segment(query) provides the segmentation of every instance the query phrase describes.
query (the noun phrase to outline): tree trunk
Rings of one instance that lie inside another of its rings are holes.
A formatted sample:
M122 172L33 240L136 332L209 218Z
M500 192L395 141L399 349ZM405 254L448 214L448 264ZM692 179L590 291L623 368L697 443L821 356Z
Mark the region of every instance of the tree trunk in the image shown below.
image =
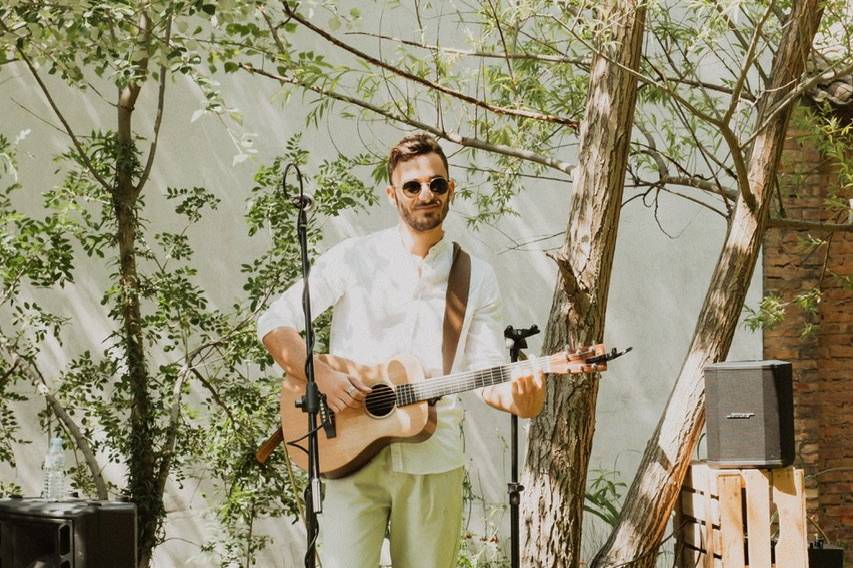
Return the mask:
M585 115L579 135L578 166L573 172L574 182L566 239L559 253L554 256L560 270L543 347L549 354L567 346L580 346L600 342L603 336L604 317L624 183L637 88L636 77L622 66L636 70L639 63L645 18L645 3L636 1L612 2L601 9L604 53L594 56L590 72L590 84ZM532 422L525 468L522 479L525 489L522 504L522 565L533 567L578 566L586 475L593 433L598 376L589 375L573 381L549 380L547 404L543 413Z
M137 266L136 243L138 222L136 209L141 188L134 184L134 175L140 169L132 129L132 119L135 105L141 89L141 83L132 81L119 89L117 109L117 141L115 186L113 190L113 204L117 225L117 244L119 251L119 315L126 367L124 379L128 384L131 400L128 489L132 500L137 506L138 538L138 568L148 568L163 516L162 492L158 488L155 439L156 431L153 419L140 304L140 285ZM140 47L143 57L134 63L143 76L147 73L151 23L144 12L140 18Z
M655 565L656 555L693 451L704 424L704 389L702 370L706 364L723 360L727 355L753 272L768 219L771 189L784 142L791 105L771 117L774 108L797 83L802 73L821 15L816 0L794 3L793 10L774 60L769 86L758 107L756 124L761 125L769 118L768 124L756 137L748 164L749 187L756 203L755 211L749 209L742 194L739 198L728 234L700 313L691 347L657 428L649 442L617 524L607 542L591 564L596 568L615 566L649 567Z
M120 318L122 339L125 351L126 371L124 380L128 383L132 402L130 426L128 487L132 500L137 504L139 568L147 568L162 515L162 499L156 490L155 475L155 450L147 367L145 357L136 255L137 216L136 211L138 192L133 183L136 155L131 126L133 109L140 89L138 85L131 85L120 89L118 108L116 175L113 202L117 223L117 242L119 250Z

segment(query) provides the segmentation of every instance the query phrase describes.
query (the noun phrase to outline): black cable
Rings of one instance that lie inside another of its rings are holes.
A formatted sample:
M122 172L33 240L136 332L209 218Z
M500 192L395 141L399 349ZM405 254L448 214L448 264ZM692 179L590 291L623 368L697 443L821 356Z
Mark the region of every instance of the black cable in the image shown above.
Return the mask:
M332 422L327 420L314 428L302 436L293 440L284 442L288 445L300 448L307 452L308 451L297 445L297 443L307 438L312 434L317 432Z

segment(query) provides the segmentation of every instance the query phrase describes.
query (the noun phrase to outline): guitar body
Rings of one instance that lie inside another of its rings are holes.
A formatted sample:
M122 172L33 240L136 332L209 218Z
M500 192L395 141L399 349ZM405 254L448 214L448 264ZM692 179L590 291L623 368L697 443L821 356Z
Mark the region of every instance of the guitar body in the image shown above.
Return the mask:
M435 407L424 401L404 406L378 409L374 404L372 414L365 405L357 409L349 408L334 414L336 436L328 438L322 426L318 431L318 440L321 476L329 478L339 478L355 472L362 467L386 446L394 442L420 442L430 437L435 430L437 417ZM374 400L391 402L390 397L378 396L388 390L384 385L395 386L427 380L421 365L415 357L407 355L398 356L381 365L374 367L359 365L344 359L323 354L322 360L338 371L357 376L368 386L374 389ZM295 404L305 393L305 382L285 376L282 385L280 413L284 440L289 441L301 438L308 432L307 415ZM308 454L299 449L288 448L291 460L303 470L308 470ZM307 439L300 442L300 446L307 449Z

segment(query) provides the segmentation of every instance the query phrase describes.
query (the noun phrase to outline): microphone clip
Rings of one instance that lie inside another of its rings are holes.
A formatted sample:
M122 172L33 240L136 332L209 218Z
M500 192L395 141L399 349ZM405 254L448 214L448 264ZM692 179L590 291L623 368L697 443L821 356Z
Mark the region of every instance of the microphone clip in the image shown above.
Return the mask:
M285 168L282 180L282 189L286 199L300 211L306 212L314 206L314 198L304 193L303 177L297 164L291 161ZM288 194L286 181L288 173L292 167L296 172L297 178L299 185L299 194L295 196L291 196Z
M313 208L315 203L313 197L302 194L298 195L300 196L295 196L289 197L289 201L298 209L303 211L307 211Z

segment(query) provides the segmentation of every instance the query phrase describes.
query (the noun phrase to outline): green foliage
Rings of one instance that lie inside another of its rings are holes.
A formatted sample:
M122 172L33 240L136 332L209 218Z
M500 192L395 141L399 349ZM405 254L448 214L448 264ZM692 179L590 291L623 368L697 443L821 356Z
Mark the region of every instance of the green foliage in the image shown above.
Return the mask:
M537 0L510 6L475 4L454 16L442 12L439 5L419 5L416 11L417 29L406 37L382 40L381 59L392 69L499 106L579 118L586 97L587 69L573 63L588 57L591 50L576 41L560 18L565 8ZM574 132L552 124L459 106L455 98L402 78L396 73L338 51L333 61L317 52L314 42L305 42L287 26L297 27L281 7L272 5L265 12L271 27L281 31L274 37L256 38L258 42L267 42L262 54L289 83L283 87L285 101L299 90L333 91L364 102L402 122L417 121L463 131L488 143L548 154L564 145ZM471 162L483 155L483 165L452 171L459 182L459 198L472 200L469 224L473 229L514 211L513 202L521 187L519 174L539 175L543 167L515 158L504 158L465 146L453 157L461 163ZM380 9L384 17L411 17L410 7L390 2L374 9L370 17L341 7L338 2L327 0L314 6L294 5L307 18L345 42L353 39L345 34L375 34L369 25ZM374 121L377 115L360 105L313 94L305 99L311 106L306 123L316 127L334 113L366 123ZM508 61L498 57L474 58L458 52L459 44L430 46L440 35L431 22L449 18L458 31L453 36L468 43L467 47L481 53L501 53L509 45L513 52L527 56ZM372 149L373 157L363 157L376 164L375 180L382 176L382 149ZM258 27L269 28L263 18Z
M163 197L175 212L168 232L152 232L142 217L146 203L137 201L139 239L137 292L146 306L141 324L148 357L162 362L151 371L149 423L156 443L166 449L170 435L176 438L170 477L179 483L195 480L210 488L208 495L223 528L218 538L203 547L213 562L226 566L250 562L271 539L253 530L258 520L267 517L296 517L300 487L291 487L282 456L276 454L266 466L256 465L253 456L257 442L277 426L279 378L263 374L272 361L255 337L252 314L265 307L271 295L296 279L300 266L294 230L295 211L279 187L283 163L294 159L307 168L309 157L296 135L287 143L287 154L258 169L245 218L249 235L270 234L270 248L241 267L246 280L244 302L223 310L210 306L204 283L218 277L196 261L192 235L218 207L219 197L202 187L168 188ZM3 227L3 301L15 316L3 327L0 411L0 460L14 465L13 445L27 442L14 434L20 426L14 406L27 398L12 388L31 380L20 368L35 368L35 359L46 335L61 339L74 332L70 320L22 297L22 285L49 287L73 282L75 274L91 268L91 262L111 262L116 249L114 210L78 161L74 161L57 187L45 193L46 220L32 218L13 207L11 194L17 187L13 144L0 136L3 162L0 181L6 188L0 210ZM122 372L127 350L114 338L101 346L78 353L54 381L55 394L74 419L97 455L116 463L125 463L134 443L128 417L134 402ZM309 238L316 253L322 219L376 203L376 197L356 173L362 165L369 174L366 158L339 156L333 160L323 160L308 181L315 180L317 207L309 225ZM121 324L123 291L119 272L112 273L102 301L117 325ZM110 147L111 133L94 135L86 148L95 167L105 170L112 154L101 149ZM73 486L83 494L94 494L92 473L79 460L69 471ZM329 318L326 313L318 323L321 344L327 336ZM52 416L41 413L42 426L48 429ZM176 422L169 417L175 403L179 411ZM4 485L3 492L16 490Z
M851 199L853 199L853 151L853 122L843 120L833 112L827 102L818 108L799 107L792 120L793 126L802 132L798 142L802 145L814 146L818 151L822 159L827 162L828 167L837 177L837 182L829 186L825 204L826 209L836 222L844 222L851 217ZM795 191L798 184L808 172L791 172L790 176L785 176L782 181L785 186Z
M827 105L817 108L798 106L792 116L791 127L795 133L794 140L799 148L816 149L821 161L815 165L806 161L797 169L787 166L779 177L780 188L789 199L789 205L800 199L813 199L811 194L802 194L802 189L814 187L814 176L829 172L833 173L833 182L826 187L827 196L824 201L824 215L829 222L846 224L851 217L851 199L853 195L853 153L849 152L853 144L853 124L843 124ZM804 266L814 262L814 256L823 255L823 266L820 271L821 275L813 286L795 295L787 301L775 293L765 297L757 309L744 307L748 314L744 324L754 332L759 328L772 329L783 321L788 307L796 307L805 320L799 334L804 339L814 336L819 330L819 308L826 276L831 277L843 287L850 279L850 274L837 274L827 270L832 237L817 231L797 235L798 249Z
M46 336L56 334L65 321L62 317L52 313L22 294L25 283L38 288L64 285L72 280L72 255L62 220L50 215L40 218L30 217L17 210L13 204L13 195L19 188L16 155L16 141L12 142L4 135L0 133L0 315L0 406L0 460L15 466L14 445L28 442L19 436L20 419L15 405L28 397L20 389L19 381L24 377L29 362L36 357ZM15 486L4 484L2 493L14 491Z
M144 188L147 157L140 134L123 132L110 116L56 158L58 184L42 194L43 206L37 215L21 211L14 143L0 136L0 458L12 463L19 424L15 408L33 384L47 383L78 424L100 458L123 464L144 453L153 463L130 466L155 501L160 468L178 483L203 482L224 530L205 550L213 564L251 565L257 551L271 541L254 530L259 517L295 514L296 494L284 476L279 455L265 468L249 465L254 443L276 425L278 378L270 375L271 360L253 334L252 316L298 276L299 260L289 196L297 191L294 175L285 191L280 186L285 162L311 163L297 136L289 139L284 156L258 168L244 218L249 237L268 239L268 249L242 262L243 294L231 307L213 306L205 289L217 276L195 253L197 239L216 214L219 198L206 187L168 187L163 197ZM274 70L284 78L283 101L299 89L333 91L350 97L350 103L312 94L307 122L315 127L335 114L368 122L376 118L357 98L398 122L431 126L536 155L558 158L577 138L572 128L461 103L453 96L425 86L424 82L461 92L493 105L580 119L586 98L590 62L596 53L610 54L614 44L591 2L529 0L508 4L474 3L449 13L441 3L416 3L408 37L382 40L381 58L393 68L421 79L420 84L343 53L328 60L278 4L249 1L149 0L139 3L93 1L44 4L14 0L0 6L0 60L29 76L24 57L43 75L51 75L100 104L102 86L135 87L153 96L161 79L188 78L204 97L191 120L217 114L235 145L234 165L253 156L253 136L242 131L242 115L223 98L215 73L233 74L250 67ZM767 4L694 0L678 11L663 3L650 3L636 125L643 135L634 145L630 174L637 187L655 188L661 160L671 172L724 187L735 185L734 149L723 142L718 127L698 115L720 116L726 109L748 47L736 37L751 38ZM471 228L515 213L514 200L528 176L543 176L544 165L465 145L453 158L453 174L461 161L458 195L472 204ZM356 171L367 169L375 182L384 176L383 150L319 161L308 177L316 187L317 206L308 231L313 254L320 247L322 219L374 204L377 198ZM62 287L94 274L108 274L99 292L111 332L103 344L65 353L69 362L56 377L41 377L37 360L47 338L70 344L82 325L62 309ZM769 58L784 23L772 16L760 33L758 57L747 70L743 99L736 102L730 125L743 147L748 147ZM815 131L822 152L837 162L843 182L825 204L841 218L850 213L849 127L827 118ZM374 34L373 17L325 0L300 8L340 38L350 31ZM623 484L603 473L592 481L585 505L590 513L611 523ZM746 320L749 326L776 325L788 304L770 295ZM827 3L824 24L849 31L840 0ZM792 302L813 316L821 293L807 290ZM86 468L73 468L74 486L90 493L93 481ZM145 401L144 439L134 435L130 419ZM718 70L712 89L698 84L700 69ZM163 509L154 507L144 522L159 532ZM447 18L453 18L453 45L429 45L446 36ZM147 217L154 203L172 208L166 219ZM142 389L130 379L129 367L143 375ZM327 336L327 313L320 319L320 340ZM387 9L399 14L411 7L393 2ZM850 287L850 275L832 275ZM138 333L142 354L132 351ZM822 246L827 240L815 237L810 246ZM127 268L128 254L135 264L135 273ZM118 188L120 173L130 180ZM790 3L775 4L783 14ZM16 489L0 484L0 493Z
M58 183L41 194L43 204L38 214L24 213L17 175L14 143L0 136L0 345L0 460L14 466L14 446L29 442L19 435L19 404L32 395L33 385L48 389L68 412L99 459L126 465L131 472L128 486L108 486L112 495L129 492L140 508L141 557L163 538L162 486L166 481L202 483L223 530L204 548L212 565L249 565L271 539L252 530L259 518L296 515L299 488L291 487L280 455L261 468L251 458L256 445L278 423L278 377L268 375L271 360L256 338L252 317L298 275L299 260L293 227L294 211L279 188L282 164L293 159L307 167L309 157L296 136L288 144L286 155L259 169L249 201L245 223L250 237L270 236L268 250L243 262L244 293L234 305L224 308L212 305L206 287L220 278L197 256L198 236L216 213L221 198L204 186L167 187L162 196L146 190L148 160L155 157L154 147L141 149L142 138L113 122L116 111L107 106L107 114L56 158ZM147 1L142 3L92 2L45 5L9 1L0 8L0 52L4 61L15 61L26 77L56 75L67 87L103 100L102 85L156 92L159 82L183 74L201 90L205 101L191 119L210 113L220 114L236 148L235 165L253 155L252 136L241 132L241 114L224 101L212 72L234 72L245 55L265 52L270 37L255 2ZM365 155L322 160L316 170L318 211L310 221L309 237L314 254L321 238L321 219L374 204L376 197L355 172L368 163ZM78 331L84 324L69 315L60 288L81 280L99 287L110 334L98 345L87 345ZM67 430L59 429L76 458L69 470L74 489L93 496L94 479ZM67 364L56 376L43 376L38 360L48 338L64 344ZM326 67L322 57L304 55L306 73ZM55 428L55 417L45 411L39 416L44 429ZM152 206L171 208L172 214L149 219ZM320 340L327 335L327 314L318 323ZM4 482L0 494L21 490ZM171 142L163 137L159 147L166 150Z
M768 294L762 298L757 309L750 308L749 306L743 306L748 315L744 319L744 325L753 332L759 329L772 329L779 325L784 319L786 304L781 296L774 294Z
M805 321L800 331L801 338L806 339L818 333L819 327L814 321L818 313L818 307L821 300L821 290L817 288L812 288L796 295L792 301L784 301L783 297L774 293L764 296L756 310L745 305L744 310L748 314L744 319L744 326L754 332L760 329L772 330L784 321L788 307L794 305L802 312Z
M619 471L611 470L594 469L585 496L584 511L597 517L611 526L615 526L617 522L621 505L622 492L626 489L627 485L619 479Z

